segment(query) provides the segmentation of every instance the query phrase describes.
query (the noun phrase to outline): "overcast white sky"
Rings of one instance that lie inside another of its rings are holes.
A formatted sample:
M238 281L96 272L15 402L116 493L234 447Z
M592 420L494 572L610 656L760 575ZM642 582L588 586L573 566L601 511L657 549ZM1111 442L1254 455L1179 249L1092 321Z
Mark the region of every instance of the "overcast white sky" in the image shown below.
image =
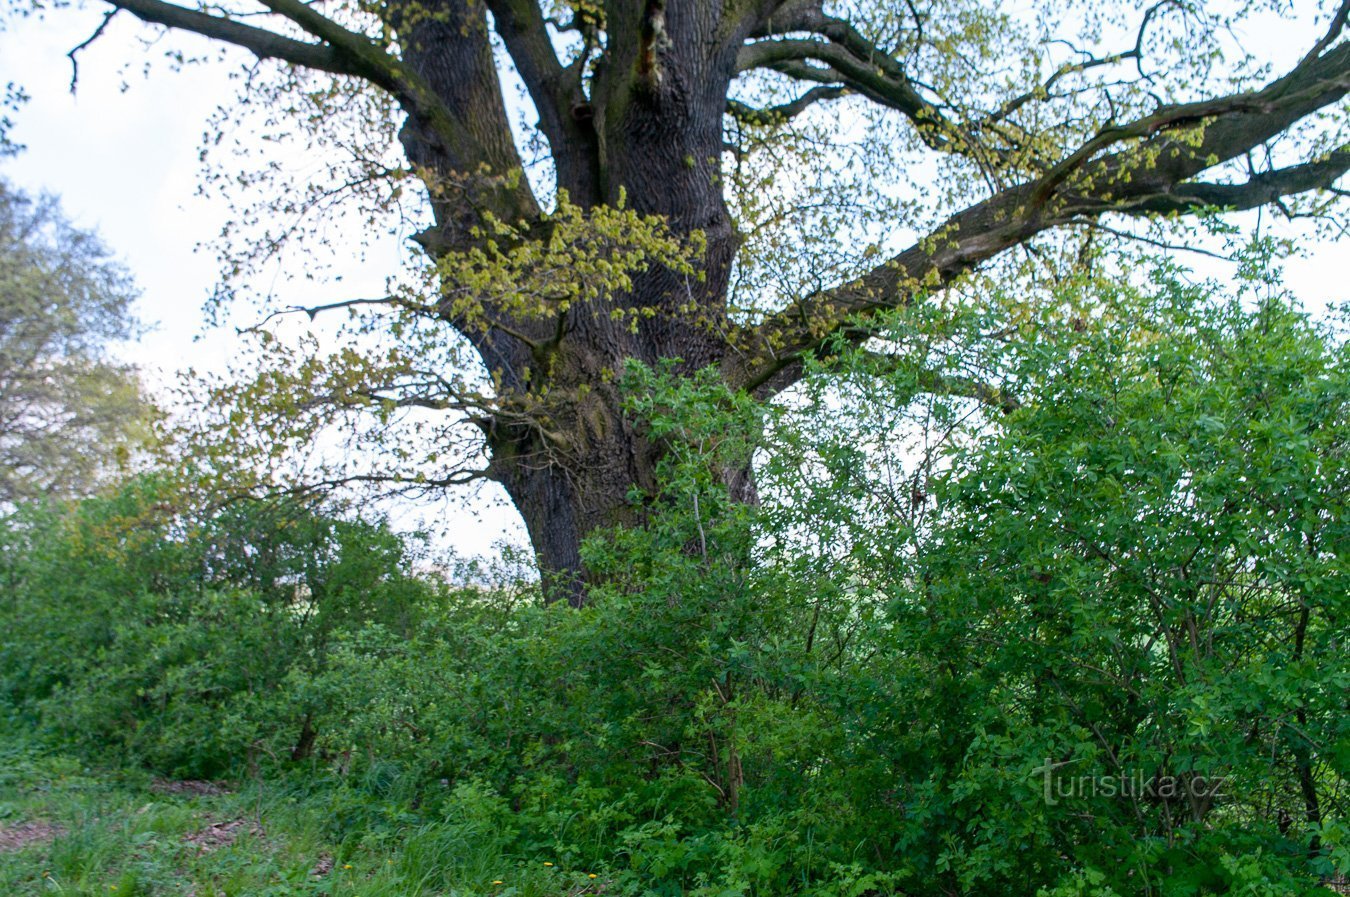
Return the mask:
M196 196L199 141L211 112L235 93L227 72L251 57L239 52L232 63L198 65L170 75L161 64L152 78L141 77L139 60L162 61L162 48L147 50L138 39L147 31L127 14L115 21L103 38L81 55L79 90L73 97L68 89L72 70L65 53L89 35L103 16L97 8L63 11L45 20L14 21L0 36L0 83L19 82L32 98L16 117L15 139L29 147L19 158L0 163L0 174L28 191L47 190L60 195L67 214L83 227L96 228L133 274L144 292L139 313L155 329L128 353L161 383L182 367L221 368L238 345L231 329L203 334L202 304L216 278L216 264L209 254L193 252L197 243L215 236L229 212L223 203ZM500 493L490 491L463 508L441 507L425 510L426 521L448 521L451 545L478 555L503 536L521 544L523 531L514 512L501 506ZM1310 245L1311 258L1291 264L1287 281L1312 309L1350 297L1350 246ZM396 245L378 245L365 262L342 272L347 295L377 295L399 262ZM175 36L176 47L206 47L188 36ZM311 296L283 296L283 301L307 301ZM402 523L412 525L416 515L408 515Z

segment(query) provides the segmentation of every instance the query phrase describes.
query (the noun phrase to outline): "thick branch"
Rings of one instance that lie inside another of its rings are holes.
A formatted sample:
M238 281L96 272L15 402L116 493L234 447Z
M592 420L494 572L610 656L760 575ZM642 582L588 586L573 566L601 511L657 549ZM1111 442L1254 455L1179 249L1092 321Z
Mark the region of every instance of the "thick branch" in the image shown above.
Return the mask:
M1182 183L1166 193L1145 198L1122 211L1135 214L1156 213L1183 213L1209 208L1219 208L1237 211L1246 210L1273 203L1284 197L1315 190L1328 189L1350 168L1350 149L1342 148L1314 161L1257 174L1245 182L1236 184L1197 182Z
M955 129L936 107L925 99L903 73L893 59L886 57L890 64L879 64L876 58L860 57L844 45L812 39L786 38L760 41L745 45L736 57L739 72L760 68L770 69L798 79L829 82L838 82L880 104L899 111L920 127L920 133L929 144L935 146L946 145ZM803 64L810 60L827 66L823 71Z
M837 82L883 106L899 111L919 126L919 135L931 148L952 151L970 151L972 142L957 123L949 119L937 106L922 95L900 61L868 39L847 21L824 13L817 2L808 2L783 11L758 30L757 34L767 36L806 32L826 40L793 38L764 40L745 45L738 54L737 67L740 72L756 68L768 68L794 78L820 82L820 70L804 64L808 59L828 66L832 82Z
M424 80L364 35L348 30L298 0L262 0L265 7L291 21L324 43L314 45L227 18L194 11L158 0L107 0L114 8L126 10L144 21L186 31L242 47L263 59L276 59L299 66L335 74L358 77L393 95L409 115L425 123L448 146L459 144L464 129Z
M273 12L288 19L310 34L350 55L372 70L387 71L397 67L396 61L363 35L345 28L299 0L259 0L263 5Z
M534 0L488 0L495 27L529 93L539 117L539 127L548 141L557 166L559 186L568 191L574 202L587 205L598 200L599 172L598 142L589 105L582 88L582 69L563 66L558 58L547 30L546 20Z
M332 46L304 42L223 17L203 13L157 0L108 0L114 7L125 10L145 22L191 32L238 46L251 52L260 59L275 59L295 65L339 75L365 76L354 60Z

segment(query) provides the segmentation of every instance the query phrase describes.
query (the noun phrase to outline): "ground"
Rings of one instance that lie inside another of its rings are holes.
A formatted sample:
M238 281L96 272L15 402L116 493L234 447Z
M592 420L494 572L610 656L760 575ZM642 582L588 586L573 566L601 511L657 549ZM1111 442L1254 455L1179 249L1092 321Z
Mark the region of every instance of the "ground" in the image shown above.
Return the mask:
M334 790L265 780L214 782L155 778L133 770L95 768L0 734L0 894L57 894L78 897L319 897L367 897L474 894L529 897L598 895L606 890L604 877L588 871L566 869L541 856L506 860L496 856L475 864L446 840L436 824L362 826L359 833L344 835L335 820L342 815Z

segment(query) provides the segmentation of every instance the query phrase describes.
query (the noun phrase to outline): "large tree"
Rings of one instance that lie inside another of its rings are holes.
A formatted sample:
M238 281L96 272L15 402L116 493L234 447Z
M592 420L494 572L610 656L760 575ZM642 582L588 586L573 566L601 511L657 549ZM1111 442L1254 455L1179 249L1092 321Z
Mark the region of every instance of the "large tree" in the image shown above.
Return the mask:
M561 578L572 601L585 595L579 543L594 528L632 519L631 489L650 485L663 447L625 420L617 375L631 359L654 365L673 358L676 374L715 366L728 384L767 400L800 379L803 358L838 338L862 342L891 311L935 296L1014 246L1032 246L1048 234L1128 227L1128 219L1277 204L1293 214L1318 206L1350 164L1343 99L1350 88L1350 44L1344 37L1350 5L1305 11L1167 0L1136 7L1042 0L1018 16L996 2L881 0L377 0L232 0L184 6L160 0L107 0L113 11L245 49L257 57L246 89L270 101L270 124L339 134L318 142L330 171L312 194L285 192L281 206L298 217L350 188L387 203L408 177L420 182L435 222L416 237L430 261L427 290L398 289L383 297L336 297L328 307L353 310L362 339L384 338L380 350L294 356L285 379L271 374L239 392L269 436L308 440L315 431L300 420L369 409L380 427L413 408L418 426L435 435L437 414L469 421L485 444L486 465L472 470L451 452L397 444L385 454L396 463L331 477L447 486L481 474L500 482L520 509L543 571ZM1227 37L1298 12L1305 27L1302 47L1280 70ZM474 349L485 376L466 377L443 350L449 333ZM749 458L723 472L734 494L753 497ZM281 233L265 227L261 245L276 247ZM403 159L390 160L395 121Z

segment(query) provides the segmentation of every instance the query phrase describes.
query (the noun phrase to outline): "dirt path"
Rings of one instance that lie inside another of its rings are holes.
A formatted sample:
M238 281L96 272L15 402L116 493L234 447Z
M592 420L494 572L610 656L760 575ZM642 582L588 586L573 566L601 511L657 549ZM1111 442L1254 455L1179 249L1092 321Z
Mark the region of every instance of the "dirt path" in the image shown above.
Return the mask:
M9 852L21 850L29 846L48 843L64 832L59 826L43 822L25 822L11 825L0 823L0 852Z

